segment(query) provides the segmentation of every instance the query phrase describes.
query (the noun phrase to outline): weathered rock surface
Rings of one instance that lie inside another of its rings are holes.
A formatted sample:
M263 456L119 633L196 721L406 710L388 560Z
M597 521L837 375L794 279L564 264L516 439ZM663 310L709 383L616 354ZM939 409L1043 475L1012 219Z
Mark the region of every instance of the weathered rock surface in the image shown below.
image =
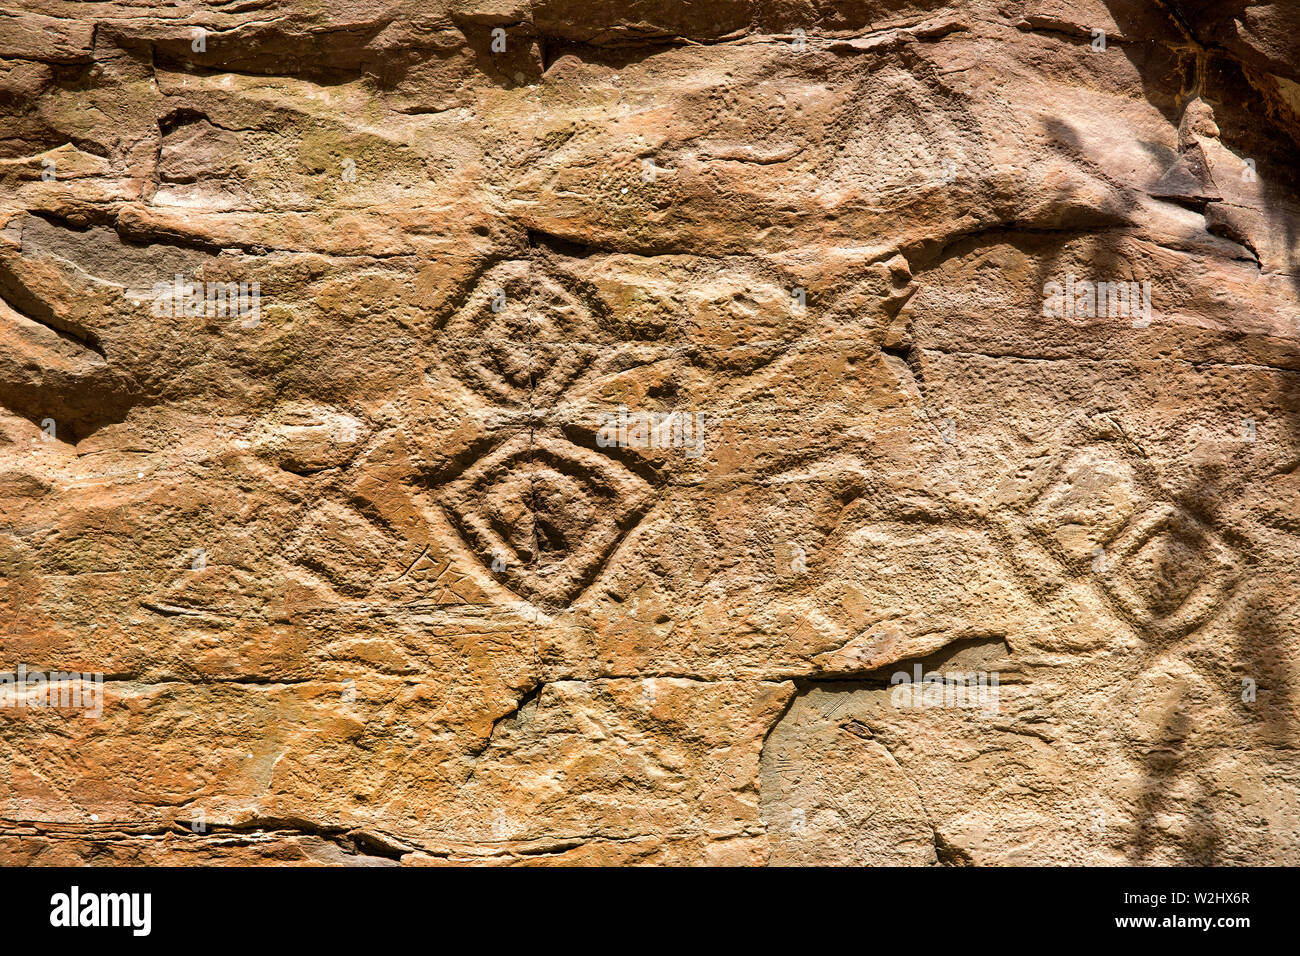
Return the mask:
M1300 15L1284 0L718 0L473 0L227 4L18 0L0 11L0 668L104 674L98 707L0 707L0 861L12 864L1055 864L1300 863ZM980 705L900 693L897 674L979 674ZM245 298L168 299L188 282Z

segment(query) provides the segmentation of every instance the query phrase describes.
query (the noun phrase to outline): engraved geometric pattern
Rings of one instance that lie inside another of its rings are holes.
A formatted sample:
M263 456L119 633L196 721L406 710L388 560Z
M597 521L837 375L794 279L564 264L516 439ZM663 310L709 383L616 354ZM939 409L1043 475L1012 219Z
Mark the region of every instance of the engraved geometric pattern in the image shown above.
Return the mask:
M538 604L566 605L589 585L618 544L654 503L652 487L610 456L574 444L556 430L539 431L532 427L516 432L475 461L439 491L438 500L466 543L501 583ZM444 338L467 343L454 353L452 368L459 379L490 401L509 406L553 405L594 359L601 332L589 306L555 276L540 272L529 261L510 261L489 270L443 330Z

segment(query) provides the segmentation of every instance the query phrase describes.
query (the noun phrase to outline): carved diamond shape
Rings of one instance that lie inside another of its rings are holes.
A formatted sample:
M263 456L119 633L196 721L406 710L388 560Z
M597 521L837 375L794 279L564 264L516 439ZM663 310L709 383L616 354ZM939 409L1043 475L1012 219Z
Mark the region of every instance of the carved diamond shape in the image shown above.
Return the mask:
M1217 609L1237 578L1236 556L1212 530L1182 508L1143 489L1159 488L1137 459L1115 442L1103 441L1077 451L1063 453L1028 504L1022 523L1013 516L1004 519L1021 540L1014 559L1046 589L1056 590L1067 580L1053 571L1051 565L1096 580L1128 619L1149 633L1163 637L1181 635L1203 624ZM1047 545L1045 554L1025 532Z
M440 494L440 501L468 544L504 585L538 603L567 604L589 585L617 545L653 504L653 490L647 483L613 459L575 445L560 436L518 434L472 465Z
M1233 554L1212 531L1184 511L1166 503L1148 511L1107 548L1106 568L1100 574L1103 586L1130 615L1140 623L1167 636L1184 633L1206 621L1236 579L1236 564Z
M583 372L595 352L591 344L600 340L602 334L589 306L550 275L537 271L529 261L510 261L499 264L484 275L464 306L453 315L444 329L443 340L462 352L460 360L452 363L454 372L467 384L496 401L515 406L551 402Z

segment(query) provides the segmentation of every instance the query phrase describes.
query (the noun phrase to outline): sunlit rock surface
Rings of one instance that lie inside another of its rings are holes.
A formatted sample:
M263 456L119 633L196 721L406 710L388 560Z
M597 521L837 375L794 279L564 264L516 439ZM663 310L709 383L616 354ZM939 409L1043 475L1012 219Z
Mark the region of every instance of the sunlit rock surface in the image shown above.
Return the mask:
M480 0L226 4L20 0L0 10L0 669L0 861L11 864L1258 864L1300 861L1300 7L1238 0L722 0L714 3Z

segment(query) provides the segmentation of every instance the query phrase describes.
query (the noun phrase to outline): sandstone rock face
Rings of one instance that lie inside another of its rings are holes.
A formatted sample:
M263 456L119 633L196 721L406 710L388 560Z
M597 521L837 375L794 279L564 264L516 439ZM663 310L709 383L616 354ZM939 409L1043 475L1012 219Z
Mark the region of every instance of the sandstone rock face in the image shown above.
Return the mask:
M402 0L234 3L19 0L0 9L0 622L0 860L12 864L1300 864L1300 13L1285 0L717 0Z

